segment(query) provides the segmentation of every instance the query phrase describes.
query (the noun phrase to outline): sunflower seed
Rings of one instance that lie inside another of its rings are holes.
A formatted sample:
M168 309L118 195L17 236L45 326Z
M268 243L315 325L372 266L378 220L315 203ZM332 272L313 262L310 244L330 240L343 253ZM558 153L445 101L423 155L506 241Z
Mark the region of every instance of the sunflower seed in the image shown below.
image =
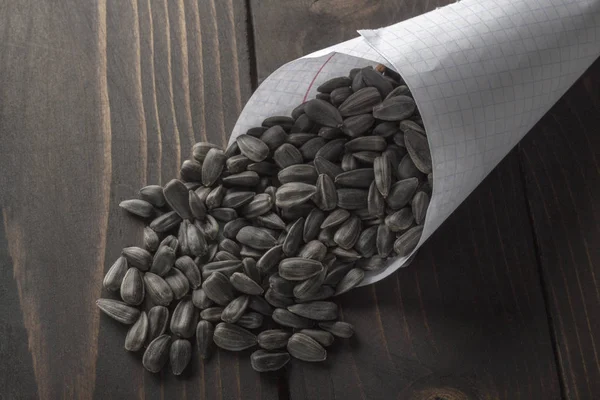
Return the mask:
M165 332L167 328L169 316L169 312L167 308L159 305L151 308L148 312L148 326L147 341L150 342Z
M255 335L247 330L238 326L228 323L221 322L216 326L213 339L217 346L226 350L233 351L240 351L256 345L257 339Z
M321 127L318 132L318 136L322 137L324 139L328 140L332 140L342 138L344 138L344 135L340 128L325 127Z
M191 190L195 190L202 186L201 182L198 182L193 181L189 182L184 182L186 189Z
M424 192L420 191L415 194L412 200L412 213L414 216L415 221L418 225L422 225L425 219L426 212L429 205L429 196Z
M240 154L240 150L238 145L237 142L232 142L227 148L224 154L225 154L226 158L229 158Z
M313 139L317 137L317 135L313 133L307 133L301 132L303 133L292 133L288 135L288 143L298 148L299 148L310 140Z
M143 218L147 218L151 217L154 213L154 209L152 205L148 202L143 200L135 199L125 200L120 202L119 206L130 213L139 216Z
M216 219L223 222L227 222L236 219L238 215L234 208L216 208L212 210L211 211L211 215Z
M188 280L190 285L193 289L197 289L202 284L201 274L196 263L188 256L182 256L176 260L174 266L182 272Z
M103 286L106 290L111 291L115 291L120 290L122 281L126 274L128 270L127 261L124 256L120 256L114 263L108 271L105 276L103 282Z
M402 159L397 169L397 175L400 180L412 178L417 178L418 180L422 180L424 176L422 172L416 167L412 159L408 153Z
M191 344L188 340L182 339L178 339L173 341L170 348L170 362L173 374L177 376L180 375L190 362L192 355L192 349Z
M432 163L431 154L427 138L423 135L413 130L408 130L405 134L405 143L407 151L416 167L423 173L428 174L432 172Z
M293 145L288 143L284 143L275 150L273 157L276 164L282 169L295 164L301 164L303 160L301 152Z
M407 96L411 96L410 91L406 85L400 85L393 90L386 96L386 100L393 97L402 95Z
M257 138L249 135L241 135L236 138L236 141L242 154L254 162L258 162L262 161L268 157L270 151L268 146L264 142Z
M333 320L337 318L338 314L338 305L332 302L322 301L315 301L312 302L297 304L287 307L288 310L297 315L313 320L320 321Z
M353 249L344 249L340 247L334 247L331 251L337 258L340 262L351 262L357 260L361 258L361 256L358 252Z
M354 332L354 327L350 324L345 322L339 321L333 322L319 322L318 324L320 328L329 332L338 337L345 338L349 338L353 336Z
M343 169L339 166L335 164L330 161L318 156L314 160L315 167L319 175L320 174L324 174L328 175L331 179L335 179L337 175L343 172Z
M364 278L364 271L359 268L354 268L349 271L339 282L336 287L335 296L345 293L357 286Z
M372 256L374 257L364 258L356 261L356 267L360 268L366 271L379 271L385 267L385 262L384 258L377 256Z
M368 188L374 180L374 170L371 168L360 168L349 171L344 172L336 176L335 180L335 184L348 187L361 188Z
M223 235L224 237L232 240L236 238L237 234L241 228L251 225L249 221L243 218L238 218L228 222L224 225L223 230Z
M391 209L398 210L407 205L413 196L420 181L416 178L408 178L397 182L392 186L389 194L386 200Z
M256 221L263 226L267 228L276 229L284 229L285 225L284 221L276 214L270 211L270 213L257 216Z
M212 322L220 322L221 320L221 316L224 309L223 307L208 307L210 308L203 309L200 313L200 317L204 320L206 320Z
M144 286L143 282L142 275L137 268L131 268L127 270L120 287L120 295L123 301L128 304L133 305L139 305L143 302L145 294Z
M378 156L380 156L380 153L376 152L366 151L362 151L360 152L352 153L352 157L353 157L360 163L371 165Z
M307 318L299 316L283 308L276 308L273 312L272 317L273 321L280 325L297 329L307 328L311 328L314 324L314 322Z
M301 333L294 333L288 341L287 348L288 352L294 357L301 360L309 362L317 362L324 361L327 356L327 352L318 342L308 335Z
M318 136L309 140L300 147L299 149L305 161L309 161L314 159L319 151L327 142L322 137Z
M386 121L400 121L409 117L414 113L416 106L414 99L408 96L398 95L385 100L379 105L375 106L373 109L373 117Z
M374 160L374 176L376 185L378 190L385 199L387 197L391 188L392 176L392 168L389 157L388 153L383 153L382 156L378 157Z
M145 350L142 361L144 368L150 372L154 373L158 373L168 361L169 357L169 351L171 342L171 338L169 335L163 334L152 341Z
M359 218L353 215L352 215L337 229L334 236L334 240L337 245L345 249L351 249L354 245L358 239L361 231L361 222Z
M299 333L306 335L312 338L320 344L325 347L330 346L334 341L333 335L329 332L323 330L317 329L303 329L299 331Z
M246 275L242 273L236 272L230 277L230 281L234 288L240 292L252 295L260 295L264 292L263 288L259 285L252 279ZM230 320L226 322L231 322Z
M132 325L127 334L125 341L125 346L124 346L127 351L136 351L140 350L146 341L148 333L148 318L146 312L142 312L136 322Z
M283 252L289 257L295 255L298 251L303 240L302 238L304 226L305 218L300 218L296 220L288 231L286 238L283 243L282 248Z
M412 224L414 220L411 208L406 207L392 214L388 215L385 219L385 223L392 232L398 232L402 230L408 229Z
M354 154L346 154L342 157L341 166L342 170L345 171L349 171L358 168L358 160L352 155Z
M220 272L214 272L203 282L202 287L208 297L216 303L220 305L225 306L235 298L233 288L230 283L228 278Z
M284 352L270 353L264 350L257 350L251 354L250 361L251 359L251 365L254 370L258 372L265 372L276 371L282 368L289 362L291 358L288 352Z
M377 251L380 257L387 257L393 249L394 240L394 236L391 230L384 224L379 224L377 232L376 243Z
M97 299L96 304L100 310L110 317L124 324L130 325L136 322L140 314L139 310L126 304L126 303L120 301L109 299Z
M373 130L372 134L376 136L381 136L379 137L387 138L391 137L396 133L398 132L398 125L394 122L383 122L378 124L377 124Z
M217 238L219 230L219 225L215 218L208 214L207 213L205 221L195 221L194 225L196 226L205 237L207 239L214 240Z
M196 329L196 340L200 358L204 360L208 359L211 353L213 341L214 332L214 328L210 321L202 320L198 322Z
M188 236L188 231L187 229L190 224L189 220L185 220L179 225L177 242L178 244L179 253L184 255L191 254L189 245Z
M372 112L373 107L382 102L381 97L376 88L362 88L349 96L339 107L340 114L344 117L353 116Z
M212 190L211 188L202 186L195 190L196 195L197 194L201 201L205 203L208 196Z
M271 305L275 307L280 308L286 307L293 304L294 300L290 297L286 297L270 288L265 291L265 300Z
M318 175L315 168L312 166L304 164L298 164L296 165L292 165L283 169L278 173L278 177L279 181L283 184L297 182L301 182L313 185L316 183Z
M317 180L316 192L313 199L314 203L322 210L327 211L333 210L337 205L338 200L336 188L334 183L331 177L324 174L320 174Z
M189 191L189 204L191 212L194 218L201 220L205 219L206 213L206 207L204 203L200 198L194 191Z
M286 208L281 208L280 211L283 220L288 222L297 220L298 218L307 217L310 212L314 207L314 204L308 203L296 205L292 207Z
M331 127L338 127L342 122L342 118L337 108L324 100L314 99L305 103L304 110L310 119L321 125Z
M226 165L227 171L233 174L243 172L246 168L252 161L244 155L240 154L241 155L236 155L231 157L226 160Z
M242 261L242 266L244 274L249 278L258 284L261 278L261 272L258 266L257 261L252 258L244 258Z
M317 87L317 91L321 93L330 93L336 89L341 88L348 88L352 84L352 80L345 76L341 76L343 77L338 77L332 78L323 83Z
M156 207L163 207L166 203L163 192L163 188L158 185L149 185L140 189L139 194L141 199L146 201Z
M126 258L127 262L129 265L138 269L141 271L146 271L149 269L152 262L152 255L146 250L139 247L126 247L121 252L122 256Z
M273 201L270 195L265 193L263 193L255 196L250 203L243 206L240 212L247 218L255 218L259 216L267 213L271 210L273 205Z
M259 138L271 149L269 150L274 150L286 142L287 138L287 134L283 128L279 125L275 125L268 128Z
M180 176L182 180L186 182L196 182L201 181L202 175L202 163L195 160L185 160L182 165L180 169Z
M292 182L281 185L277 190L276 195L276 206L283 208L290 208L304 203L310 199L316 192L316 187L307 183L297 182Z
M276 189L277 190L274 186L269 186L265 188L264 193L269 195L271 197L272 201L272 211L276 211L275 200Z
M395 241L394 246L394 250L399 257L404 257L409 255L416 247L420 239L423 230L423 226L419 225L410 229L404 233Z
M376 251L376 240L377 236L378 226L372 226L362 231L354 247L363 257L368 258L372 257Z
M193 147L192 154L193 152L193 158L197 160L199 162L203 162L210 149L214 148L218 148L220 147L216 145L208 142L197 142Z
M333 240L336 229L337 228L334 227L330 228L322 229L319 234L318 239L321 242L327 247L331 247L336 245L335 241Z
M279 275L285 279L295 281L304 280L316 275L322 271L324 267L319 261L297 257L293 257L282 260L279 265Z
M260 138L265 131L270 128L268 128L263 126L259 127L254 127L247 130L246 134L255 137Z
M169 272L164 278L167 283L171 289L173 293L175 299L180 299L185 296L188 292L190 287L189 282L185 275L179 270L173 267Z
M321 294L319 293L326 276L326 272L325 268L322 272L294 286L293 290L293 294L297 301L299 300L303 301L312 300L315 296L319 296Z
M323 283L326 285L337 285L342 278L353 268L354 264L352 263L340 263L336 265L335 264L327 274Z
M317 238L320 230L320 227L324 220L326 216L324 212L319 209L315 208L310 212L305 221L303 229L303 238L306 243L310 242L312 240ZM335 193L335 190L332 192Z
M379 136L367 136L363 137L360 137L353 139L345 144L346 150L348 152L371 151L380 152L386 149L387 143L383 137Z
M260 332L257 337L258 345L264 349L273 350L286 347L288 339L291 337L291 333L281 329L271 329Z
M239 244L234 241L230 239L226 238L224 238L219 244L219 248L230 253L234 255L239 256L241 250Z
M350 137L355 138L364 134L372 127L375 121L372 114L362 114L349 117L344 119L343 124L341 128L344 133Z
M352 188L347 188L343 189L337 189L338 207L349 210L355 210L367 207L368 191L360 189Z
M323 145L316 153L314 158L319 157L333 162L339 160L343 153L347 139L342 138L331 140Z
M255 249L270 249L276 245L276 239L270 234L262 228L258 228L253 226L243 226L239 231L236 236L236 240L241 243Z
M268 279L269 288L275 292L285 297L293 297L293 290L294 286L293 283L283 278L276 273L273 273Z
M266 161L255 163L248 165L247 170L249 171L256 172L260 176L275 176L277 171L276 165L270 162Z
M352 89L349 87L340 87L342 88L337 88L333 90L330 94L330 99L331 103L339 109L340 105L344 103L353 93Z
M272 312L272 309L269 303L266 301L264 297L258 296L250 296L250 300L249 303L248 308L257 312L263 315L271 316Z
M149 271L160 276L165 276L169 271L174 264L176 258L175 251L171 247L165 246L161 246L157 251L153 258L152 265Z
M215 256L218 251L218 247L217 244L213 244L209 245L208 250L206 254L201 256L194 259L195 263L198 265L213 261Z
M174 179L165 185L163 192L166 201L173 210L183 219L188 219L193 218L193 216L190 209L189 202L188 190L182 182L176 179Z
M205 201L206 207L210 210L220 207L226 194L226 189L221 185L217 185L219 186L214 187L207 196Z
M205 291L201 288L199 288L192 291L192 301L195 307L200 309L202 310L210 307L213 305L213 301L207 297Z
M200 256L205 254L208 250L208 245L203 233L199 230L197 226L193 224L187 224L187 237L189 249L190 253L195 256Z
M182 338L189 338L193 336L196 328L198 317L198 311L194 306L191 299L184 299L178 303L172 315L170 327L171 332Z
M235 186L249 188L253 188L259 184L260 178L258 174L254 171L247 171L227 176L222 179L223 183L229 186Z
M263 255L265 251L263 250L258 250L254 248L244 245L243 245L240 252L241 257L251 258L256 259L254 260L259 259Z
M213 261L204 265L202 268L202 277L203 279L207 278L216 272L220 272L227 277L231 276L235 272L239 272L242 268L242 263L238 258L233 260Z
M310 118L305 114L301 114L295 121L290 131L292 133L308 132L315 126L314 121L310 120Z
M337 226L344 222L350 217L350 213L344 209L338 208L329 213L325 219L320 226L321 229L325 229Z
M256 263L258 270L264 274L266 273L277 265L283 256L282 245L278 245L273 247L263 254L260 258Z
M287 131L288 130L293 126L294 119L290 117L286 116L273 116L267 118L262 122L262 126L265 127L271 127L275 125L279 125Z
M256 312L247 312L239 318L236 324L244 328L249 329L256 329L262 326L264 319L262 315Z
M172 302L173 298L173 293L170 287L163 278L151 272L147 272L143 278L145 285L145 290L152 302L158 305L168 306Z
M362 78L367 86L376 88L381 95L382 98L384 98L394 89L391 83L385 79L385 77L380 74L373 69L367 68L362 69Z
M359 72L355 74L353 80L351 88L352 88L354 92L357 92L362 89L366 87L366 85L362 77L362 71L359 71Z

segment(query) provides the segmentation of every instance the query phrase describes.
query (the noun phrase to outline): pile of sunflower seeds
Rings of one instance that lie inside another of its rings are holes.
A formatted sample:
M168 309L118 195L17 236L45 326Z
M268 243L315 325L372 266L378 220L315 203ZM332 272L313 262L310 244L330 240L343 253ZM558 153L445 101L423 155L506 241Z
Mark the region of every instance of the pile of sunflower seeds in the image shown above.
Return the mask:
M163 186L153 185L140 189L139 198L123 201L120 207L150 223L144 230L144 247L127 247L106 274L103 284L107 291L119 293L121 300L99 299L96 304L103 312L121 323L131 325L124 342L126 351L144 351L142 363L147 370L156 373L169 361L174 375L180 375L191 360L193 336L201 359L208 359L214 345L233 352L258 347L250 356L252 368L261 372L283 368L292 357L309 362L323 361L335 337L348 338L354 334L352 325L338 320L338 306L330 299L359 285L366 271L382 270L391 258L410 254L420 239L431 193L432 163L424 127L411 94L398 74L390 70L369 68L351 70L350 75L332 79L319 86L317 96L294 109L291 116L272 116L236 139L225 151L204 141L193 146L193 157L182 164L180 176Z

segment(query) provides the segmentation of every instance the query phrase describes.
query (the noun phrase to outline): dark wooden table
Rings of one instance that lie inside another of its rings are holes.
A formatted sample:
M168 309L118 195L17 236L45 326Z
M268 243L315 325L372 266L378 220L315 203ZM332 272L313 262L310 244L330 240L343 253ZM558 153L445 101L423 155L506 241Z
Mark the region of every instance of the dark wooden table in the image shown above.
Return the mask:
M338 299L345 319L356 325L355 338L334 345L325 364L317 365L295 362L282 373L258 375L250 367L247 354L220 352L205 366L196 359L184 377L175 378L168 371L154 376L142 370L139 356L122 350L125 328L100 315L93 302L101 295L101 277L124 246L141 243L141 226L117 208L120 201L134 196L142 185L170 181L196 141L207 140L225 144L238 115L256 85L284 62L356 35L357 28L374 28L418 15L449 1L294 0L112 0L4 0L0 8L0 399L121 399L240 399L598 399L600 395L600 62L596 62L423 247L413 264L379 283L347 294Z

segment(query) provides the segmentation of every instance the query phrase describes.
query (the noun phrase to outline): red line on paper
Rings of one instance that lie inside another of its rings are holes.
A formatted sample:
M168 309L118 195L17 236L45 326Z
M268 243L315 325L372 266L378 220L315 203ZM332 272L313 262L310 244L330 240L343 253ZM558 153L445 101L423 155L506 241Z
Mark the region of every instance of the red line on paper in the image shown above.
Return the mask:
M319 69L313 78L307 90L303 99L303 102L306 102L306 100L311 89L318 76L328 62L333 58L336 53L333 53L323 64Z

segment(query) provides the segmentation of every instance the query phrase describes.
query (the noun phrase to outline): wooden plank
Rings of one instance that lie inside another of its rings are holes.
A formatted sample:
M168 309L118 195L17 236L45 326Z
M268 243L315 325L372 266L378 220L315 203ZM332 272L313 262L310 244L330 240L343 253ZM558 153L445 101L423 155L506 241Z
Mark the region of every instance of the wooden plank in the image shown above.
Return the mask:
M600 244L600 137L597 131L600 121L600 98L598 90L600 86L600 61L596 61L584 75L534 128L520 145L520 154L529 205L531 213L551 317L552 330L557 343L558 362L566 397L572 399L596 398L600 392Z
M359 289L342 297L340 303L345 318L356 325L356 337L349 341L340 341L334 345L325 364L311 365L296 362L290 367L289 394L291 399L369 398L489 398L498 399L559 398L560 390L538 269L517 154L513 152L501 164L431 238L411 265L374 286ZM277 1L251 1L259 79L263 79L281 64L317 49L356 36L355 30L391 24L442 5L423 2L370 2L358 1Z
M94 2L50 1L22 2L0 2L0 183L1 187L0 264L3 285L0 294L0 346L1 398L242 398L246 392L259 399L275 399L284 376L264 377L252 372L247 355L218 354L203 366L196 357L187 374L177 379L167 370L157 375L148 374L141 366L141 354L130 354L122 349L126 328L99 314L94 301L103 294L100 281L123 247L140 243L143 224L125 215L117 203L135 196L139 188L149 183L164 183L176 176L182 161L190 155L192 143L203 138L223 144L251 90L244 5L232 0L220 1L111 0Z

